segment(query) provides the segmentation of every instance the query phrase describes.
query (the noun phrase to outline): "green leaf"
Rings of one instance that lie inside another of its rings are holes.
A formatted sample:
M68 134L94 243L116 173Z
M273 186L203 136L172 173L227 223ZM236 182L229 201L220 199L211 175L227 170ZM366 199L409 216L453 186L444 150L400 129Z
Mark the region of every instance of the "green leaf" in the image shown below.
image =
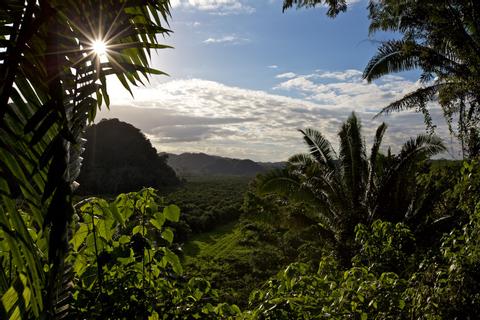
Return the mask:
M138 225L134 227L132 231L132 235L134 235L138 233L141 233L143 235L142 231L143 227L140 225Z
M118 240L119 243L123 245L124 244L130 243L130 239L131 240L129 236L125 235L122 235Z
M183 273L183 269L181 265L180 260L177 255L167 248L163 248L165 254L164 258L168 264L170 264L172 267L174 272L178 274L179 274Z
M110 205L110 210L114 219L118 222L123 226L125 226L125 221L122 215L120 214L116 205L113 201Z
M76 231L71 240L71 242L73 246L74 251L77 251L84 242L88 234L88 225L84 223L81 223L79 229Z
M162 238L169 242L171 244L173 242L174 234L170 229L167 229L162 232Z
M178 206L174 205L170 205L166 207L165 207L163 211L163 213L166 219L173 222L178 222L180 217L180 210Z
M160 230L162 229L162 225L155 219L151 219L149 220L152 225L159 230Z

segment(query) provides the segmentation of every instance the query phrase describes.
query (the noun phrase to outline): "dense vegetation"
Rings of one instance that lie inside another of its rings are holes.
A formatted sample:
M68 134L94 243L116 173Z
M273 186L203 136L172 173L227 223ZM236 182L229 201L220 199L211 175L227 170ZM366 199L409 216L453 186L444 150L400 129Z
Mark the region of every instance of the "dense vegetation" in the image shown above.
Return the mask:
M389 0L369 2L370 31L396 31L401 39L383 43L364 71L368 81L396 71L420 68L423 87L386 107L384 113L414 108L425 115L426 129L433 129L426 102L437 99L448 121L458 120L457 133L466 161L433 163L427 159L444 148L434 135L422 135L407 141L398 154L382 153L380 145L386 126L379 126L369 157L362 138L359 121L353 114L339 129L340 147L337 155L322 133L312 129L302 131L309 152L291 157L286 167L255 179L241 199L245 181L190 184L185 190L162 197L152 188L119 195L111 201L93 197L74 204L73 197L80 168L83 130L88 121L93 121L97 108L109 100L106 90L106 75L114 74L127 89L150 73L161 73L148 67L150 49L160 48L156 35L170 32L161 25L169 15L169 1L142 0L108 1L8 1L0 5L0 76L0 294L0 319L60 319L69 318L110 319L375 319L477 319L480 312L480 218L479 107L480 3L467 0ZM90 48L96 36L78 28L84 25L113 32L111 53L104 62ZM348 9L346 0L284 0L284 9L326 4L332 17ZM142 137L147 158L165 164ZM172 200L185 207L183 218L180 209ZM189 228L196 233L186 238Z
M189 233L196 233L207 232L221 225L232 221L236 221L240 217L243 200L243 195L251 178L241 177L215 177L199 176L197 177L189 177L182 187L166 195L166 200L177 205L182 208L182 213L181 222L187 223L187 229L177 236L181 239L186 239ZM180 228L181 224L176 226Z
M127 123L115 119L103 120L91 126L86 129L84 137L87 140L83 156L82 170L78 178L79 185L78 194L114 194L135 191L147 186L162 190L177 186L180 182L172 168L168 167L166 156L160 156L147 138L135 127Z

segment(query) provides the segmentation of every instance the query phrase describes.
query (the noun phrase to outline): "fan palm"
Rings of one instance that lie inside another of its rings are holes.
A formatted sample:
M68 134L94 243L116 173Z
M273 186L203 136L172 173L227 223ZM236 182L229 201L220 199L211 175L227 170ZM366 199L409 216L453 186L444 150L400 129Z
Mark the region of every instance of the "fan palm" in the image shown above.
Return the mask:
M0 292L3 296L0 314L1 319L18 318L23 315L53 317L60 279L64 273L63 261L68 248L68 227L73 214L72 195L76 185L74 181L80 170L82 146L82 132L87 122L93 120L97 109L104 103L109 104L106 79L107 75L116 75L125 88L142 83L148 74L161 72L149 68L149 57L151 49L167 47L158 43L156 35L170 32L161 25L169 15L169 0L164 0L78 1L60 0L8 0L0 3L0 245ZM105 53L98 49L99 44L105 46Z
M377 219L396 221L406 221L413 210L411 205L414 201L414 190L408 190L407 186L412 186L412 171L420 162L446 149L438 137L431 135L420 135L407 141L396 156L383 156L379 151L387 126L384 122L377 129L369 158L366 153L366 148L361 132L361 123L353 112L339 132L340 146L338 156L331 144L319 131L312 129L300 130L309 152L295 155L288 160L286 168L272 171L258 178L258 191L262 194L273 193L286 197L289 201L302 203L311 216L315 216L324 232L330 239L334 239L337 255L343 264L349 264L354 243L354 227L360 223L368 224Z

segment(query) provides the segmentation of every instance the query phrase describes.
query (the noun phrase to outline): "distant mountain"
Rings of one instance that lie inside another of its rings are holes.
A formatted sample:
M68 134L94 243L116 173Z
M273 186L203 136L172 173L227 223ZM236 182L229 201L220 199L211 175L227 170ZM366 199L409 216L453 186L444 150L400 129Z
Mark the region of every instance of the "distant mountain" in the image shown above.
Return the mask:
M257 162L247 159L235 159L210 155L202 153L183 153L179 155L173 154L167 154L168 158L167 162L178 174L183 176L194 175L211 175L224 176L228 175L235 176L255 176L256 174L265 172L275 168L279 168L283 167L285 163L281 162L270 162L266 163L262 162Z

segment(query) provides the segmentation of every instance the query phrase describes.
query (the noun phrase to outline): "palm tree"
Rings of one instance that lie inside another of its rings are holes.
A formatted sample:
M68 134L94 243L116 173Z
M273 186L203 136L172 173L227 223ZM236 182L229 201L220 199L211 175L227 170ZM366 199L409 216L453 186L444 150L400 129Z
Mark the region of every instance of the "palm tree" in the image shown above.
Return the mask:
M0 317L4 319L26 315L30 317L53 317L62 275L65 255L68 250L68 230L73 213L72 198L80 168L82 147L82 132L87 123L93 120L97 110L103 104L109 105L106 77L115 74L125 88L130 91L130 85L142 84L149 73L163 74L149 67L150 50L167 47L157 43L157 35L170 33L163 25L169 15L169 0L88 0L84 1L56 0L8 0L0 4L0 237L2 248L0 255L0 291L3 303L0 307Z
M310 216L314 216L322 229L322 234L332 241L336 250L336 254L343 265L348 265L353 254L354 242L354 228L358 223L369 224L376 219L395 221L406 221L414 212L415 193L414 172L417 165L422 161L446 149L438 137L431 135L420 135L407 141L402 147L398 155L383 156L379 151L387 126L384 122L377 129L369 158L367 157L365 144L361 132L361 123L353 112L339 131L340 145L338 156L330 143L319 131L312 129L300 130L309 152L295 155L288 160L286 168L272 171L258 178L257 190L262 194L274 193L287 198L289 201L303 204Z
M378 115L410 109L423 113L427 130L433 132L435 128L427 103L433 101L439 102L452 134L456 132L462 146L462 154L473 158L480 155L480 5L480 1L448 0L382 0L370 0L368 6L370 22L370 35L380 31L390 31L402 35L401 39L386 41L379 46L377 54L371 58L364 71L363 77L370 82L388 74L415 69L422 70L420 80L422 87L389 104ZM333 17L347 10L347 2L342 0L283 0L283 10L296 6L310 8L321 4L328 7L327 15ZM452 126L454 119L458 119L457 130Z
M458 118L458 135L462 145L462 151L472 157L480 155L480 131L479 127L480 115L480 3L476 1L449 0L403 1L386 0L381 2L371 1L369 7L371 23L370 34L379 31L391 31L403 34L402 39L387 41L380 46L377 53L369 62L364 71L364 78L370 82L387 74L415 69L422 69L420 81L424 86L385 107L380 113L385 113L413 109L423 112L427 126L431 129L435 128L426 104L430 101L438 101L453 132L451 125L455 114Z
M347 0L283 0L283 11L290 8L295 4L299 8L305 7L308 8L316 7L318 5L324 5L328 7L327 15L331 17L335 17L341 12L345 12L347 9Z

